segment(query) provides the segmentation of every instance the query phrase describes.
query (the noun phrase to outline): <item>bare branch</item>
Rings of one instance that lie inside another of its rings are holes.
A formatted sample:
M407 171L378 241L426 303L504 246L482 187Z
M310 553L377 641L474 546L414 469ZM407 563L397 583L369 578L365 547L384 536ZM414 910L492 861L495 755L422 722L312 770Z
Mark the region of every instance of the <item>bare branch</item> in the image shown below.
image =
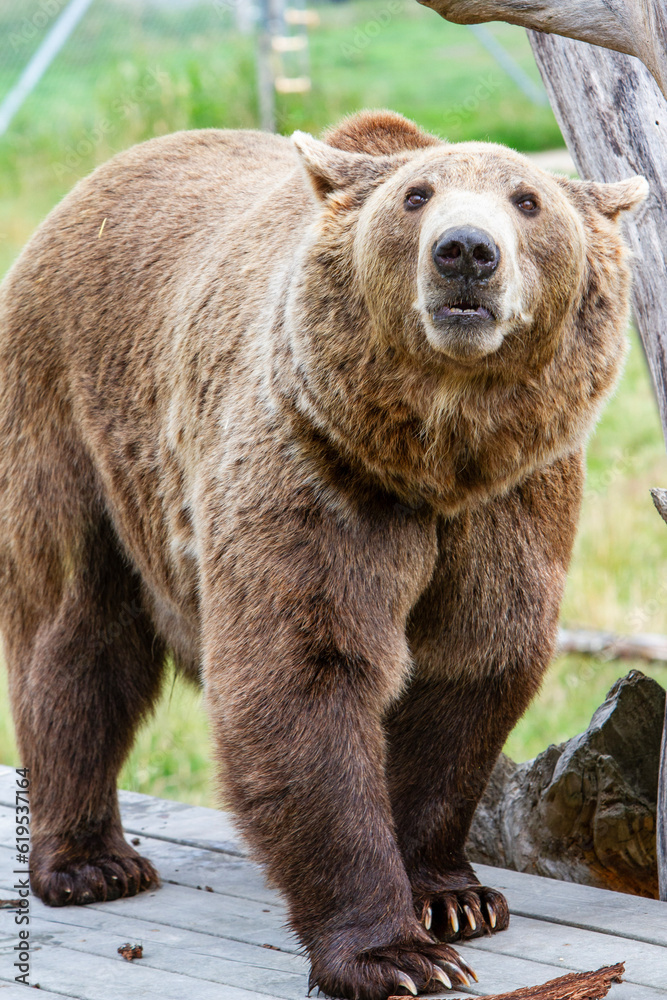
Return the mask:
M611 4L606 0L494 0L420 0L425 6L429 6L446 19L460 24L471 24L496 20L504 21L549 34L557 34L585 41L641 58L654 77L667 97L667 12L660 0L626 0L622 3Z
M627 635L588 629L560 629L558 639L558 654L575 653L594 656L602 660L642 660L648 662L667 662L667 636L658 634L641 634Z

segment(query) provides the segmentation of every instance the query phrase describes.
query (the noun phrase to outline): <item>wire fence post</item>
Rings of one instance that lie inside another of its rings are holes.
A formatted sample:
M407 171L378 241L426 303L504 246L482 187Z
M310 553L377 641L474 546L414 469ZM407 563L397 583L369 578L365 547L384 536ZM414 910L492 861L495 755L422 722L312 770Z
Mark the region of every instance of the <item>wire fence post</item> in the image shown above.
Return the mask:
M28 96L32 92L83 16L93 0L71 0L28 63L15 86L8 93L0 105L0 136L5 134L14 117Z
M276 128L275 101L275 91L272 61L272 19L271 0L259 0L258 10L259 16L257 46L257 66L258 96L260 127L264 131L275 132Z
M537 85L510 54L504 48L487 28L481 23L467 26L478 40L516 84L530 101L537 106L549 106L549 100L544 88Z

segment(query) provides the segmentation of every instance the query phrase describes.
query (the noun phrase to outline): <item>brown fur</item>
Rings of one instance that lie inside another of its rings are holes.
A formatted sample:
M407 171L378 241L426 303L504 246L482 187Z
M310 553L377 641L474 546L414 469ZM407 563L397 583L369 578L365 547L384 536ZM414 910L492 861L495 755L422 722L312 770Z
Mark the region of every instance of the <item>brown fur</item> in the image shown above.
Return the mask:
M32 778L34 890L52 906L133 894L158 876L121 837L115 780L136 728L158 694L166 650L203 682L226 793L250 846L287 898L291 922L312 959L312 983L332 995L377 1000L397 991L402 970L422 989L436 989L433 962L457 960L447 941L473 933L461 906L469 906L480 934L490 930L490 904L501 929L509 919L503 896L479 885L462 852L471 816L504 739L534 694L550 658L581 493L583 442L621 366L630 274L615 216L642 199L641 184L587 185L553 178L510 151L479 144L447 146L390 112L364 113L329 133L325 144L250 133L202 131L152 140L116 158L78 185L40 228L0 290L0 609L19 746ZM529 317L514 324L495 351L438 341L414 305L416 294L438 295L438 280L418 242L454 184L485 198L510 199L518 178L538 193L543 208L531 221L498 202L512 239L487 293L501 301L514 252ZM406 214L402 192L425 178L434 193L426 208ZM447 921L451 908L459 914L459 935ZM419 922L431 904L432 934Z

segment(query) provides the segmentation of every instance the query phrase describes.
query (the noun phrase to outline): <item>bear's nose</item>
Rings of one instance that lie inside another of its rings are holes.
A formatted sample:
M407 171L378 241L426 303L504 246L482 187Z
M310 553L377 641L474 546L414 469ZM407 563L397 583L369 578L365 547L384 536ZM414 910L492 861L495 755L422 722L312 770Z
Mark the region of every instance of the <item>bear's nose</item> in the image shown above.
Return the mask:
M492 237L483 231L472 227L458 227L447 231L439 237L432 249L432 255L436 268L443 277L462 277L476 279L488 278L497 269L500 257L500 251Z

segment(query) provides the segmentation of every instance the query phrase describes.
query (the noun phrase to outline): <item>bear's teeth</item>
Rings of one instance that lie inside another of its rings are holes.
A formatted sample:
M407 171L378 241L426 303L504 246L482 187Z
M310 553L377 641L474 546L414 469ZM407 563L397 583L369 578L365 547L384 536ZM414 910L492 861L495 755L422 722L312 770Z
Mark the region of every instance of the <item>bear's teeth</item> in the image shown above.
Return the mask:
M439 319L447 317L461 316L478 317L482 319L488 319L493 317L491 313L485 306L474 306L470 304L461 303L457 305L449 305L443 306L434 313L434 318Z

